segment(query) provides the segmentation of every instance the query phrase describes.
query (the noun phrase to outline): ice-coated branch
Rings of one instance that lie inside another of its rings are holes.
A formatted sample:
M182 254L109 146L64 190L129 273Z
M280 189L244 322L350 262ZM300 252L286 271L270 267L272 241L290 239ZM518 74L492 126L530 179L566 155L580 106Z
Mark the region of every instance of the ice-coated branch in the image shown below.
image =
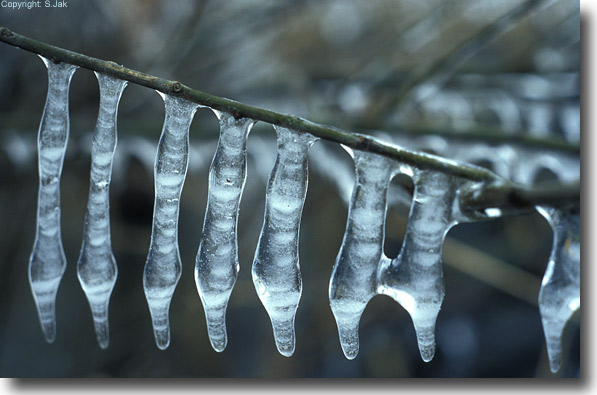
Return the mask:
M514 207L518 210L526 208L529 210L538 205L546 205L554 207L565 207L577 204L580 200L580 182L564 184L557 183L530 187L514 184L505 185L501 184L493 184L485 185L483 189L475 188L464 189L460 197L461 201L461 207L464 203L468 211L481 211L487 208L495 208L503 210Z
M483 168L468 165L421 152L406 149L378 140L366 135L347 131L331 126L319 124L297 116L284 114L256 107L236 101L208 94L188 87L179 82L168 80L130 69L112 62L91 57L47 44L13 32L5 27L0 27L0 41L40 55L51 60L67 63L157 90L164 94L185 99L200 105L206 106L218 111L230 114L236 118L247 118L307 133L322 139L342 144L355 150L379 154L398 161L419 170L432 170L469 180L486 182L493 185L493 190L487 193L483 187L477 190L473 201L469 201L469 196L461 197L461 210L469 210L469 204L477 204L485 198L491 199L496 189L507 188L511 191L524 189ZM580 195L580 187L572 189L568 186L559 186L554 192L572 203L577 202ZM507 206L514 211L534 211L535 204L517 206L515 201L502 201L500 206ZM541 201L536 204L546 203ZM490 205L484 208L494 207Z

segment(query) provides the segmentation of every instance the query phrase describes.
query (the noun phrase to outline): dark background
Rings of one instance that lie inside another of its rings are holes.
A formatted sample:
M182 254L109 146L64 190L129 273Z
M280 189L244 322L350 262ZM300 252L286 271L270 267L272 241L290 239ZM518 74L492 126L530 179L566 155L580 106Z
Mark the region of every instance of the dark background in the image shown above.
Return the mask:
M270 322L253 289L250 267L262 222L265 185L275 157L274 132L267 124L257 124L248 141L249 170L239 218L239 255L241 270L227 310L229 346L222 354L210 349L202 308L192 276L205 207L208 169L217 141L217 120L207 108L198 111L191 127L192 155L181 203L179 241L184 270L171 306L172 345L164 352L156 348L142 286L142 273L149 244L153 201L153 160L163 118L163 100L149 89L131 85L124 92L119 111L119 141L111 191L112 243L120 271L110 306L110 347L103 351L97 346L88 305L75 275L88 192L90 141L100 99L92 71L77 70L71 85L71 135L62 177L62 231L68 266L57 297L58 336L54 345L44 343L27 280L27 265L34 237L37 190L36 134L45 100L47 80L44 64L33 54L0 44L0 242L0 375L6 377L246 377L269 378L320 377L579 377L580 373L580 314L576 313L563 334L563 367L556 375L550 374L536 298L550 252L552 232L539 214L508 217L480 223L458 225L449 233L444 250L445 301L437 323L437 353L432 363L421 362L409 314L387 297L374 297L361 320L359 357L349 362L342 354L327 297L329 277L343 234L347 214L346 195L352 187L349 155L333 144L318 141L312 149L310 183L301 226L300 254L304 293L296 319L297 347L291 359L280 356L275 349ZM94 1L70 1L65 9L0 9L0 24L27 36L185 84L207 92L353 130L363 125L391 133L404 121L446 130L480 128L576 141L580 140L580 17L578 1L542 1L529 12L510 20L502 34L492 40L482 39L485 29L526 2L520 1L373 1L369 2L315 1ZM418 73L433 64L443 79L436 94L412 106L413 97L400 105L381 108ZM388 210L385 253L394 258L400 249L409 207L395 203ZM453 72L438 61L452 54L461 61ZM457 56L463 42L472 42L471 53ZM559 89L561 79L574 82L563 91ZM549 179L558 176L545 170L538 178ZM392 191L404 190L396 179Z

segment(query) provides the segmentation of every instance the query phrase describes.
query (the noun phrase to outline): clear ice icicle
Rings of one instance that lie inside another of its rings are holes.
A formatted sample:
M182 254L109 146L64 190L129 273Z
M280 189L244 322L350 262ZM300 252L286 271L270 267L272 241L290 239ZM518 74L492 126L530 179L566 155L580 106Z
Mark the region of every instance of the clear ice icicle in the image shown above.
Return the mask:
M108 312L109 300L116 281L117 273L117 267L111 246L109 206L109 188L111 177L114 153L117 141L116 119L118 106L122 93L127 85L126 81L107 76L96 72L100 90L100 103L98 117L93 137L91 156L90 184L89 193L82 245L77 267L78 278L88 300L92 313L97 340L101 348L106 349L109 344L109 335Z
M544 207L538 207L538 211L549 221L554 233L553 245L549 263L542 282L539 295L539 307L546 340L551 372L555 373L559 370L561 363L561 337L566 324L576 310L580 308L580 216L578 210L567 210Z
M308 149L315 140L313 136L274 125L277 135L277 157L267 186L264 221L253 263L252 272L253 281L259 297L270 317L277 349L283 355L289 357L295 352L295 316L302 290L298 248L300 221L307 190L308 176Z
M37 215L37 226L35 240L29 263L29 280L44 335L47 341L51 343L55 341L56 333L55 302L58 288L66 267L66 260L61 237L60 180L69 132L69 92L70 82L77 67L66 63L58 63L42 58L48 70L48 93L38 135L39 185Z
M197 287L205 312L209 338L212 346L218 352L223 351L227 344L227 337L225 320L228 301L239 271L237 247L237 225L238 211L246 176L246 140L255 121L246 118L236 119L230 114L214 111L219 118L220 126L220 136L210 169L209 175L208 200L202 233L195 266L195 278Z
M453 208L457 184L448 175L437 172L416 170L413 176L415 189L402 248L397 258L385 261L380 265L378 277L378 292L392 297L409 313L413 322L422 359L426 362L430 361L435 353L435 324L444 296L444 288L441 257L443 240L449 229L455 224Z
M383 253L383 244L387 203L387 190L396 166L395 162L380 155L354 150L353 155L356 175L344 237L332 273L329 289L330 305L337 324L342 349L347 359L354 359L359 351L359 339L358 334L360 318L368 302L376 293L376 273L380 260L387 259Z
M159 349L166 349L170 343L169 308L173 294L180 277L182 267L178 244L178 225L180 198L188 167L189 128L198 105L181 98L162 94L165 104L165 119L157 150L154 169L155 185L155 196L151 242L144 272L143 285L151 316L156 343Z

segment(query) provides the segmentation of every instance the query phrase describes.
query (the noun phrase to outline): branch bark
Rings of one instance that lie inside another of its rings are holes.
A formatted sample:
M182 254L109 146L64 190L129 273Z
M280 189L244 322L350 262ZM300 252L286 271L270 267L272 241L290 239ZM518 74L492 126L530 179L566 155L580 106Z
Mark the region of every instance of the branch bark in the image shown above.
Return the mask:
M433 170L470 180L487 183L491 188L477 189L475 194L464 194L461 203L462 208L478 211L484 203L489 203L485 207L495 207L496 202L513 210L524 211L533 210L535 199L540 203L544 201L546 190L529 195L529 199L496 201L491 196L496 196L496 191L506 190L512 193L519 191L522 196L527 196L528 188L515 184L486 169L457 162L434 155L408 150L359 133L349 132L332 126L319 124L297 116L278 113L193 89L177 81L168 80L127 68L114 62L95 58L44 43L16 33L5 27L0 27L0 41L42 56L55 62L64 62L121 79L156 90L168 95L181 97L198 104L220 111L228 113L238 118L244 117L312 134L317 137L344 145L353 149L375 153L386 156L405 164L423 170ZM569 186L559 186L548 191L568 203L580 200L580 184L578 188L571 191Z

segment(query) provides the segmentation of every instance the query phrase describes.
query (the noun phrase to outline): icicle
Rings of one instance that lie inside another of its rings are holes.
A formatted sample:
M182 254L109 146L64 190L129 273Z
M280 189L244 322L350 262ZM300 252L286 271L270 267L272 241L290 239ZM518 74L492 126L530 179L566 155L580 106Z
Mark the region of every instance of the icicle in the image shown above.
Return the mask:
M118 270L111 246L109 206L109 188L111 177L113 160L117 139L116 122L118 105L123 91L127 85L126 81L95 72L100 88L100 106L92 146L89 196L85 220L83 240L77 268L78 278L89 302L93 317L96 336L100 347L104 349L108 347L109 341L108 309L110 296L115 284Z
M576 310L580 308L580 217L578 211L564 210L542 207L538 207L538 211L549 221L554 233L553 246L549 263L543 279L539 295L539 306L546 340L551 372L555 373L559 370L561 362L561 337L566 324Z
M225 318L228 301L239 271L236 228L240 201L245 182L246 170L246 139L255 121L246 118L236 119L230 114L214 111L220 120L220 139L210 168L208 198L202 236L196 260L195 273L196 285L204 307L210 341L213 348L220 353L227 345Z
M165 106L165 119L156 155L154 172L155 176L155 198L151 241L148 255L144 271L143 284L151 315L157 348L166 349L170 343L169 312L170 303L181 274L181 262L178 245L178 230L179 202L188 166L189 128L198 105L181 98L163 95Z
M422 359L427 362L433 358L435 351L435 324L444 296L444 288L441 257L443 240L449 229L456 224L452 210L455 198L456 184L449 175L430 171L416 171L413 177L415 189L406 232L400 254L392 261L386 260L380 265L378 277L378 292L389 296L396 300L410 315L414 325Z
M344 238L332 272L329 290L330 305L336 320L341 344L345 356L349 359L355 358L359 349L358 331L360 318L368 302L376 293L376 270L381 259L387 259L383 254L383 241L385 230L386 204L388 186L396 166L394 161L379 155L354 150L353 155L356 175Z
M44 335L47 341L51 343L55 341L56 333L55 302L58 288L66 267L66 260L61 237L60 180L69 133L69 121L68 104L70 82L77 67L66 63L58 63L42 58L48 70L48 93L38 135L39 178L40 182L38 198L37 227L34 245L29 264L29 280Z
M295 316L302 290L302 283L300 271L298 249L300 221L307 189L308 177L308 149L315 140L313 136L274 125L278 137L277 146L277 158L268 183L264 221L253 263L252 272L253 281L259 297L270 317L277 349L283 355L289 357L295 352L295 330L294 326Z

